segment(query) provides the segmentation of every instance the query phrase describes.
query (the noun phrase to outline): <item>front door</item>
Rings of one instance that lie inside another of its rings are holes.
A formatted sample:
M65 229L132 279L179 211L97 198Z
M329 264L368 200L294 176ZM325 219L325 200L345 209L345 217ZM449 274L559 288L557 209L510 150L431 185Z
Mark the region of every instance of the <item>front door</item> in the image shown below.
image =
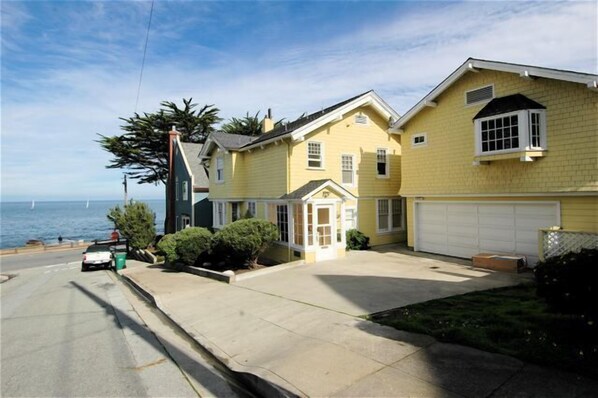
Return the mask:
M334 221L335 219L334 206L330 205L315 205L316 215L315 219L316 223L316 261L332 259L336 257L335 236L333 236L333 231L335 231Z

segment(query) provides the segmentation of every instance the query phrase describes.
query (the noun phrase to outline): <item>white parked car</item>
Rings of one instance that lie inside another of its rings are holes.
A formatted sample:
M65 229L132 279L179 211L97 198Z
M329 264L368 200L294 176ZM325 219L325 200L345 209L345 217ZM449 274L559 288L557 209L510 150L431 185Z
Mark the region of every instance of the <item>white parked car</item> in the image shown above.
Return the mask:
M113 257L113 252L110 246L106 245L95 244L88 247L83 254L82 266L81 271L87 271L91 267L102 267L105 269L109 269L112 267Z

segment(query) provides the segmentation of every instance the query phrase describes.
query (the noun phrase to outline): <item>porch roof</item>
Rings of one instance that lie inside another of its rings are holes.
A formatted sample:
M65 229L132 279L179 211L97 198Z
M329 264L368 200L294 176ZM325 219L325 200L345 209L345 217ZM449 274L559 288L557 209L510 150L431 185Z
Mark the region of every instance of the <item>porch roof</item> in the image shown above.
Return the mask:
M302 186L291 192L281 196L280 199L287 200L304 200L308 199L316 193L325 188L330 187L338 193L345 199L350 199L355 200L356 198L353 194L341 186L337 183L330 179L322 179L320 180L312 180Z

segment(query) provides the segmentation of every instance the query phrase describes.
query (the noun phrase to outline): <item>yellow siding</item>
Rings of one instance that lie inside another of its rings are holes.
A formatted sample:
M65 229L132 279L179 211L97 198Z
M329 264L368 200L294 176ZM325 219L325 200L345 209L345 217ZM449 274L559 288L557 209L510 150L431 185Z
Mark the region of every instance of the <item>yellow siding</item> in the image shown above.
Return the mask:
M443 198L427 197L423 199L426 201L470 201L474 202L493 201L551 201L560 203L561 217L561 228L569 230L584 231L598 233L598 196L543 196L541 197L467 197ZM414 235L413 231L414 219L413 208L414 210L414 198L407 198L407 204L408 246L414 246Z
M377 231L377 224L376 201L375 199L360 199L358 203L358 230L362 232L367 236L370 237L370 245L375 246L399 242L404 242L406 239L406 231L402 231L379 233Z
M356 186L342 186L353 194L362 197L397 195L401 182L401 148L398 137L387 134L388 120L385 120L369 107L363 107L347 113L341 121L331 123L316 130L306 136L304 141L296 143L291 147L291 174L289 191L293 191L311 180L331 179L341 185L341 154L354 154L355 179ZM307 168L307 147L309 141L321 142L323 146L324 169L320 170L311 169ZM387 148L389 153L390 171L390 178L376 178L376 152L378 148ZM370 122L366 125L355 124L354 119L355 115L361 113L367 116Z
M485 70L478 73L467 73L436 99L437 107L424 109L404 126L403 143L401 195L412 195L423 196L433 194L451 195L466 194L488 194L598 191L597 155L598 151L598 94L587 89L585 85L547 79L525 80L514 74ZM544 156L533 162L521 162L517 159L492 161L489 165L473 166L474 150L474 125L472 119L485 104L466 107L464 103L464 91L481 87L493 83L496 97L520 93L546 106L548 150ZM417 148L410 147L413 133L427 133L428 146Z
M237 197L258 198L277 198L286 193L287 185L287 155L288 145L283 142L278 145L271 144L262 149L258 148L254 149L250 152L241 152L242 161L239 162L236 170L236 174L245 181L244 192L237 192Z

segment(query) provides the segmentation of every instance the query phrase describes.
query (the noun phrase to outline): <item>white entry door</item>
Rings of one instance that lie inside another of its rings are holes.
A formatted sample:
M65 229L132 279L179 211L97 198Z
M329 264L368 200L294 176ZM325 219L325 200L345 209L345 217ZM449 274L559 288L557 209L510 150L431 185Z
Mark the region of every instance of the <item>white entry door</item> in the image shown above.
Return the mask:
M336 219L334 212L334 206L330 205L315 205L316 239L316 261L332 259L336 257L335 237L332 233L336 230L334 223Z

